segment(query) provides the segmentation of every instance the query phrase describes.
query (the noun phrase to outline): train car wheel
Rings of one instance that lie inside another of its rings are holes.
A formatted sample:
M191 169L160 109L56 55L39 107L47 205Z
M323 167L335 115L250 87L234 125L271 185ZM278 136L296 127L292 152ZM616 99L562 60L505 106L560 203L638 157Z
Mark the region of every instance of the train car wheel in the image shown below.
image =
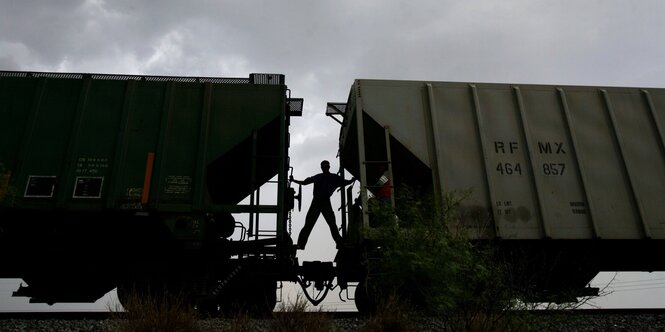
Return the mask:
M372 314L376 312L377 306L376 296L377 296L370 286L369 288L366 282L362 280L357 286L354 293L355 303L357 309L359 313L366 315Z

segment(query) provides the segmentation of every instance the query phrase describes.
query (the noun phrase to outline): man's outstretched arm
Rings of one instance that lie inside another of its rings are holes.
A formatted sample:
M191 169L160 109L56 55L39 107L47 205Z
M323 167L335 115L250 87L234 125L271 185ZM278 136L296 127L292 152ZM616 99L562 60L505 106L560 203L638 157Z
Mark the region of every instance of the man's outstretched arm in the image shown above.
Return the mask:
M306 185L312 183L313 181L312 177L308 177L307 179L303 180L298 180L294 179L292 175L290 177L290 181L294 182L294 183L302 185Z

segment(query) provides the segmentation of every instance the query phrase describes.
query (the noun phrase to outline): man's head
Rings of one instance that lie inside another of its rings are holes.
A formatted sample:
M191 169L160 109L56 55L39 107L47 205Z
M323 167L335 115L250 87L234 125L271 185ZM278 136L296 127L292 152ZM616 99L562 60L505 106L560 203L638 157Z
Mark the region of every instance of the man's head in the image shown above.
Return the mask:
M323 172L325 173L329 173L330 169L330 164L327 160L323 160L320 165Z

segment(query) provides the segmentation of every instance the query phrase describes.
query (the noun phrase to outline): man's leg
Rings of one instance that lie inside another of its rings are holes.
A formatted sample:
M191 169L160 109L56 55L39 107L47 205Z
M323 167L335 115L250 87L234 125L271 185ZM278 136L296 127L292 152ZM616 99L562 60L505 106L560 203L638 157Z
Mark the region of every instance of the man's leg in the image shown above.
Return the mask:
M308 238L318 218L320 213L320 209L318 205L313 200L312 202L306 216L305 223L299 234L298 239L298 246L300 249L304 249L308 240Z
M320 210L323 215L325 220L329 227L333 238L338 247L342 244L342 238L338 231L334 213L331 206L328 200L328 204L322 205Z

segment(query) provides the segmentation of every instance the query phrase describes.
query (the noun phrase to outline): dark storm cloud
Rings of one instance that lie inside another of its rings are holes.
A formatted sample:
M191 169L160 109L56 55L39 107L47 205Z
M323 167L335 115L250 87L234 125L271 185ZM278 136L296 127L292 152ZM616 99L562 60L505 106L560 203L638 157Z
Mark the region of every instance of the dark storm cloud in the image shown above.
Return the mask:
M576 2L550 1L480 2L402 2L348 1L334 2L292 1L285 3L270 1L248 1L237 3L226 1L111 1L3 1L0 17L0 64L18 66L22 69L40 69L82 71L115 71L154 74L207 75L240 75L248 71L285 73L295 85L308 84L317 91L329 90L324 86L334 81L336 94L346 89L353 77L490 81L511 81L549 83L634 85L633 81L658 79L663 70L660 60L665 56L665 50L652 38L665 32L661 17L665 9L659 2L631 4L609 1Z

